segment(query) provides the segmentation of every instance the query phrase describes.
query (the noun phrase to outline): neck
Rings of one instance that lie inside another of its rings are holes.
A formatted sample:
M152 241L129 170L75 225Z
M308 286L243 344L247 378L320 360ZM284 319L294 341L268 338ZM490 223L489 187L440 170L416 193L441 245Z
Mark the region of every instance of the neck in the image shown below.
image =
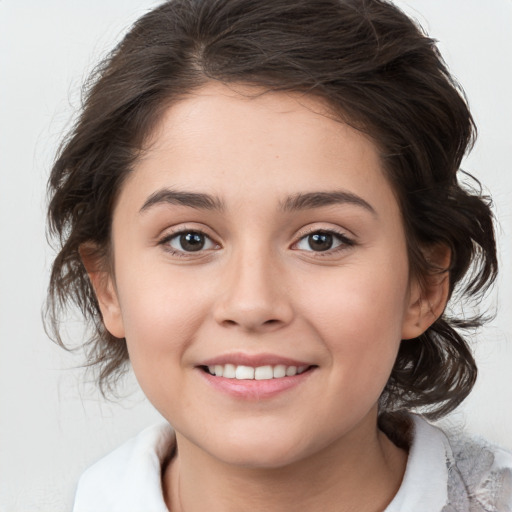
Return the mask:
M250 468L231 465L210 456L177 433L178 454L170 463L164 473L164 492L167 505L172 512L234 512L260 510L268 512L295 512L299 503L300 509L312 512L379 512L384 510L398 490L405 470L407 455L376 428L376 421L357 429L312 456L283 467L273 468Z

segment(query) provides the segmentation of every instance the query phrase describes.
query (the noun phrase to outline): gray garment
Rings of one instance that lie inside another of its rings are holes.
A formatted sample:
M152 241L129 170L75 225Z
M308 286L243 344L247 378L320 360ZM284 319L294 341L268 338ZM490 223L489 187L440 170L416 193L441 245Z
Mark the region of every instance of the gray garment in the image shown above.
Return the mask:
M512 512L512 454L504 449L492 446L484 441L477 441L464 436L447 433L416 415L412 415L413 425L412 442L410 448L406 471L399 491L384 512Z
M446 461L448 472L448 504L444 507L442 512L508 512L512 511L512 468L495 460L499 457L500 452L490 447L471 440L452 439L452 455Z

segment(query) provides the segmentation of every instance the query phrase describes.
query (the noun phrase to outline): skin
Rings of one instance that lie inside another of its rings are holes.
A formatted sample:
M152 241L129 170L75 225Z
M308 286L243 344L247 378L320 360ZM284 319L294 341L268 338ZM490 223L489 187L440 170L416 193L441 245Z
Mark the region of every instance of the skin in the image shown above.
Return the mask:
M254 88L210 84L169 108L150 140L147 149L122 187L114 212L112 233L114 272L112 276L86 260L108 330L126 341L134 371L147 397L176 430L178 454L165 469L163 485L166 502L172 511L295 511L298 502L307 511L381 511L391 501L403 477L407 455L377 429L377 402L391 371L401 340L416 337L436 319L446 303L447 279L437 280L422 288L410 277L402 219L394 193L383 172L377 147L369 138L326 115L326 106L318 99L283 93L254 94ZM266 398L232 396L211 386L199 365L212 358L234 353L245 356L269 354L307 362L312 367L296 386ZM339 191L343 200L319 205L290 205L300 194ZM168 198L167 190L207 194L214 198L207 208ZM184 251L177 232L204 232L204 250ZM323 251L313 250L310 234L319 232L332 234L333 248Z

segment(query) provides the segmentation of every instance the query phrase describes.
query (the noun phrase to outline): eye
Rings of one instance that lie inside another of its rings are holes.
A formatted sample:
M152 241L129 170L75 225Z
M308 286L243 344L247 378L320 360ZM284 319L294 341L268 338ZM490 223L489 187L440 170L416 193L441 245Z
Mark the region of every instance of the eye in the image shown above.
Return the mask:
M339 248L342 246L350 246L354 245L352 241L345 236L341 234L329 231L315 231L301 238L295 246L298 250L320 252L324 252Z
M199 231L183 231L166 237L161 243L167 246L176 252L196 252L215 248L217 245L205 234Z

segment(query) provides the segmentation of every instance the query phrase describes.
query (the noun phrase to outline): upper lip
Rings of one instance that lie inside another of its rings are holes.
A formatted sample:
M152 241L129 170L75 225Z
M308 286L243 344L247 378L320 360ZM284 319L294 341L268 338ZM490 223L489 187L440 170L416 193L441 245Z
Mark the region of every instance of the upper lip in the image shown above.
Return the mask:
M217 356L201 362L198 366L208 366L232 364L236 366L245 366L254 367L283 365L288 366L312 366L312 363L273 354L256 354L232 353Z

